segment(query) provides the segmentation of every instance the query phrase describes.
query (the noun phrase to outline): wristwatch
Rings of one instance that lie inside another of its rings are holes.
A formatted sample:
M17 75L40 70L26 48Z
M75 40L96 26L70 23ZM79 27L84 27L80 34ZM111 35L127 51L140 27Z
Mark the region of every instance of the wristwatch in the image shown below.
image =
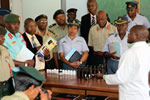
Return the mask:
M27 67L28 65L28 63L24 63L26 64L23 66Z
M80 61L80 65L84 62Z

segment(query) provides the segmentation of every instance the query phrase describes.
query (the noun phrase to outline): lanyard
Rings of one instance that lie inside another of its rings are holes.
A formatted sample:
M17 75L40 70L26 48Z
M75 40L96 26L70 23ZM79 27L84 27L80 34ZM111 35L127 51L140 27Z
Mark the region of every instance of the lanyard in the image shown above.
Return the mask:
M10 64L8 64L10 71L10 76L13 77L13 75Z

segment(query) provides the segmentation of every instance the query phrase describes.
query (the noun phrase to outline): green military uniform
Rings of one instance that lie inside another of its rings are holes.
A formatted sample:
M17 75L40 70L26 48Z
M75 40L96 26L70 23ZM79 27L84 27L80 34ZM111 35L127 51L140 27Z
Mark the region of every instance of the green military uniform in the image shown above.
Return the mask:
M12 68L15 66L12 59L11 58L9 53L7 47L6 47L2 45L3 43L1 40L0 47L0 98L6 95L9 95L13 93L14 91L12 84L12 81L10 77L12 77ZM6 30L4 28L0 27L0 36L4 36L6 34Z
M14 65L13 61L10 56L7 48L1 45L0 46L0 70L1 68L0 73L0 98L6 95L9 95L13 93L13 89L11 80L9 80L11 76L11 71L12 73L11 69L15 66Z
M36 33L37 34L41 36L42 36L43 40L43 44L44 43L51 37L54 39L56 39L56 35L53 33L48 31L48 30L47 28L45 34L42 34L37 26ZM53 52L55 52L55 48L54 51L53 49L51 53L50 51L50 61L53 57Z
M57 44L59 43L59 40L68 34L68 29L67 24L63 30L59 25L56 24L55 26L49 28L49 32L50 31L54 32L56 36ZM55 49L55 52L58 52L58 44Z

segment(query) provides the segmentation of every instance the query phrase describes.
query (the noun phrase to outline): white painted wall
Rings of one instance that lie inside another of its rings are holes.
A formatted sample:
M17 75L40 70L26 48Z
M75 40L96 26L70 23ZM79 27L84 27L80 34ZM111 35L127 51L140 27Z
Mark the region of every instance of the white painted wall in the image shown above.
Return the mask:
M33 18L33 19L37 18L35 17L41 14L46 14L48 17L48 23L49 25L53 23L54 23L53 16L53 15L56 10L61 8L61 0L23 0L23 20L24 20L29 17Z
M77 8L78 9L77 14L77 19L81 21L81 17L86 14L87 14L87 0L66 0L66 11L70 8Z

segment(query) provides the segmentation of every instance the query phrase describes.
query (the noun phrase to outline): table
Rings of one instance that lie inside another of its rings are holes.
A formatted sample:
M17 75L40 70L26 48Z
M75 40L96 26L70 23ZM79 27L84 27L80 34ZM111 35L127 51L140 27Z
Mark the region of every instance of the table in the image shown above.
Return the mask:
M45 88L50 89L51 89L53 93L65 93L72 94L87 95L104 96L108 96L112 98L118 98L118 86L107 85L103 79L91 78L93 79L86 80L83 78L77 78L76 75L62 75L51 73L46 73L45 71L41 71L41 75L42 74L45 76L46 80L47 81L43 83L45 84L43 84Z

